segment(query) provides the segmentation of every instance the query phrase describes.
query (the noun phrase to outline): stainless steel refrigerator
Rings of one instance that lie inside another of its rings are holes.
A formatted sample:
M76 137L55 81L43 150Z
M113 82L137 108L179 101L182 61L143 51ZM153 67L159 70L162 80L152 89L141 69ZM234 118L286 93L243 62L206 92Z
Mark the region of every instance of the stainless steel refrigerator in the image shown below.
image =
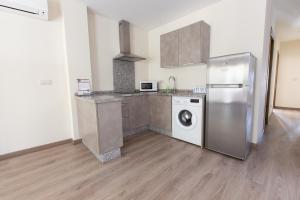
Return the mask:
M253 125L254 88L256 59L251 53L244 53L242 54L238 54L219 57L211 58L208 65L207 78L207 89L208 91L206 103L206 116L205 139L205 147L208 149L237 158L244 160L246 159L250 149L250 142L252 133Z

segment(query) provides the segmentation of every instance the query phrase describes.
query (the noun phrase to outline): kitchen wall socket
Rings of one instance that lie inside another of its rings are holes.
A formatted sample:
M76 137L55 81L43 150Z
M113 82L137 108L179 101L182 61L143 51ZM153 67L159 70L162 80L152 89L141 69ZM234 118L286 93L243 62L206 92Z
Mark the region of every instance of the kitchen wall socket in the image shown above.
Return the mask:
M51 80L40 80L40 84L41 86L52 85L53 83L53 81Z

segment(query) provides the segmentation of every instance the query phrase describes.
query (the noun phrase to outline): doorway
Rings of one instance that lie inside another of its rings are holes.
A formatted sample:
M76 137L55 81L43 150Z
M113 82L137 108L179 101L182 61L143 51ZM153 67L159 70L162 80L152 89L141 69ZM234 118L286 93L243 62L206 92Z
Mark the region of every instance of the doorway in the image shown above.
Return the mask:
M300 110L300 96L299 92L300 78L300 67L299 69L300 61L300 40L291 40L289 41L285 41L281 42L280 47L280 57L278 53L277 66L275 81L275 85L274 98L273 105L275 109L296 110Z
M274 44L275 42L273 37L271 35L270 40L269 57L269 59L268 63L269 63L267 74L267 81L268 79L267 86L266 98L265 111L265 122L264 124L265 126L268 125L269 121L270 98L271 90L272 72L273 62L274 48Z

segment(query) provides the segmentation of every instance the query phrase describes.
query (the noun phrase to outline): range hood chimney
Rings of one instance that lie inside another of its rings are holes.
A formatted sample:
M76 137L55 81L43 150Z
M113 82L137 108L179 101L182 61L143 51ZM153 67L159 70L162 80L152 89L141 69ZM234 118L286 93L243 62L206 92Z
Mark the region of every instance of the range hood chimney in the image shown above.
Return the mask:
M116 60L127 61L134 62L142 60L145 60L145 58L135 55L131 53L130 40L130 24L128 21L122 20L119 23L119 34L120 50L120 54L119 54L113 59Z

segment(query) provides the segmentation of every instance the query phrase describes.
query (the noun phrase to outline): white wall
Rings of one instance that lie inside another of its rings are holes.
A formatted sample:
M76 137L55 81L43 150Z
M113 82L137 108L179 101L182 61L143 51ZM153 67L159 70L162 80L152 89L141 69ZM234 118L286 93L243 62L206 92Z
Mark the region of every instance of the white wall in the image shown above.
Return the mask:
M278 21L277 26L278 34L278 39L281 41L290 41L300 39L300 28L287 23L286 22Z
M257 57L257 73L256 92L255 115L255 120L253 136L253 142L257 142L259 136L263 131L262 123L258 121L263 119L259 111L264 103L262 96L264 93L262 85L265 86L265 72L266 68L264 56L267 50L266 45L266 39L265 34L268 32L265 30L267 12L266 12L267 0L249 0L245 1L235 0L224 0L172 22L157 28L149 32L149 55L150 59L149 66L149 79L161 80L160 88L166 87L169 75L174 75L177 80L177 88L182 89L189 89L197 85L204 86L206 82L206 77L205 66L197 66L178 69L160 69L160 35L174 30L201 20L205 21L211 25L211 57L250 51Z
M0 109L0 154L4 154L40 145L71 138L71 131L68 100L67 94L66 70L63 41L62 28L62 20L60 8L60 4L58 0L49 0L50 17L50 21L45 21L20 15L12 14L0 11L1 34L0 41L0 88L1 92ZM40 80L52 80L54 84L45 86L40 86Z
M65 94L68 95L70 110L70 115L72 119L72 138L76 139L80 138L79 135L77 114L76 103L74 95L77 90L77 79L92 79L91 70L90 50L89 43L88 21L87 12L87 8L85 4L78 0L62 0L63 22L63 31L65 48L66 64L67 75L66 78L68 86L68 93Z
M278 54L280 46L280 43L277 37L278 36L275 36L274 51L273 58L273 62L271 78L270 94L269 111L269 118L270 118L273 112L274 104L275 85L276 83L277 66L278 58Z
M264 25L263 30L264 28L263 40L262 45L262 58L260 66L259 64L257 69L256 94L255 117L256 120L257 118L257 123L254 128L256 129L257 133L257 137L256 141L260 142L262 140L264 132L265 124L265 115L269 115L266 112L266 99L267 95L268 77L269 60L270 52L270 43L271 31L273 22L272 13L272 1L274 0L265 0L264 5L265 10ZM255 137L255 132L254 135Z
M1 126L0 143L0 155L71 138L79 139L77 119L76 103L74 97L77 87L76 78L87 78L92 79L91 70L91 56L93 65L94 90L113 90L112 73L112 58L119 53L118 30L118 22L91 13L89 17L92 31L91 45L92 55L90 55L90 44L88 24L87 7L81 2L77 0L49 0L50 20L45 21L25 16L0 12L0 18L2 22L0 51L3 56L0 62L0 82L0 88L3 93L0 106L0 122ZM132 36L131 40L132 52L148 58L148 47L147 32L142 29L133 26L131 32ZM144 80L148 78L148 65L146 61L136 63L136 83L137 89L139 80ZM52 80L53 85L40 86L40 80Z
M300 40L296 40L294 41L282 42L280 46L280 60L278 68L277 90L276 91L276 106L280 107L293 108L300 108L300 95L299 91L300 81Z
M291 19L289 24L286 20L282 20L282 14L284 14L275 7L272 14L273 22L272 29L273 27L274 34L273 34L275 41L273 64L272 81L271 86L271 90L269 116L271 116L273 111L274 106L275 86L276 82L277 66L278 61L277 60L278 54L280 47L280 43L286 41L300 40L300 35L299 28L293 24Z
M272 35L274 40L274 45L273 60L272 73L270 74L271 78L270 93L269 111L269 120L273 112L274 104L274 97L275 91L276 77L277 71L278 55L280 46L280 42L278 34L278 27L276 21L276 20L272 23L272 27L273 33Z
M120 53L119 42L119 36L118 21L114 20L101 16L97 14L90 10L88 15L89 21L90 44L91 50L91 58L93 77L93 86L95 91L102 91L113 90L113 63L112 58ZM131 25L130 29L131 37L131 49L132 53L136 54L141 56L148 57L148 36L146 31L140 28ZM140 80L148 80L148 61L141 61L135 63L135 70L136 88L140 87L138 84Z

